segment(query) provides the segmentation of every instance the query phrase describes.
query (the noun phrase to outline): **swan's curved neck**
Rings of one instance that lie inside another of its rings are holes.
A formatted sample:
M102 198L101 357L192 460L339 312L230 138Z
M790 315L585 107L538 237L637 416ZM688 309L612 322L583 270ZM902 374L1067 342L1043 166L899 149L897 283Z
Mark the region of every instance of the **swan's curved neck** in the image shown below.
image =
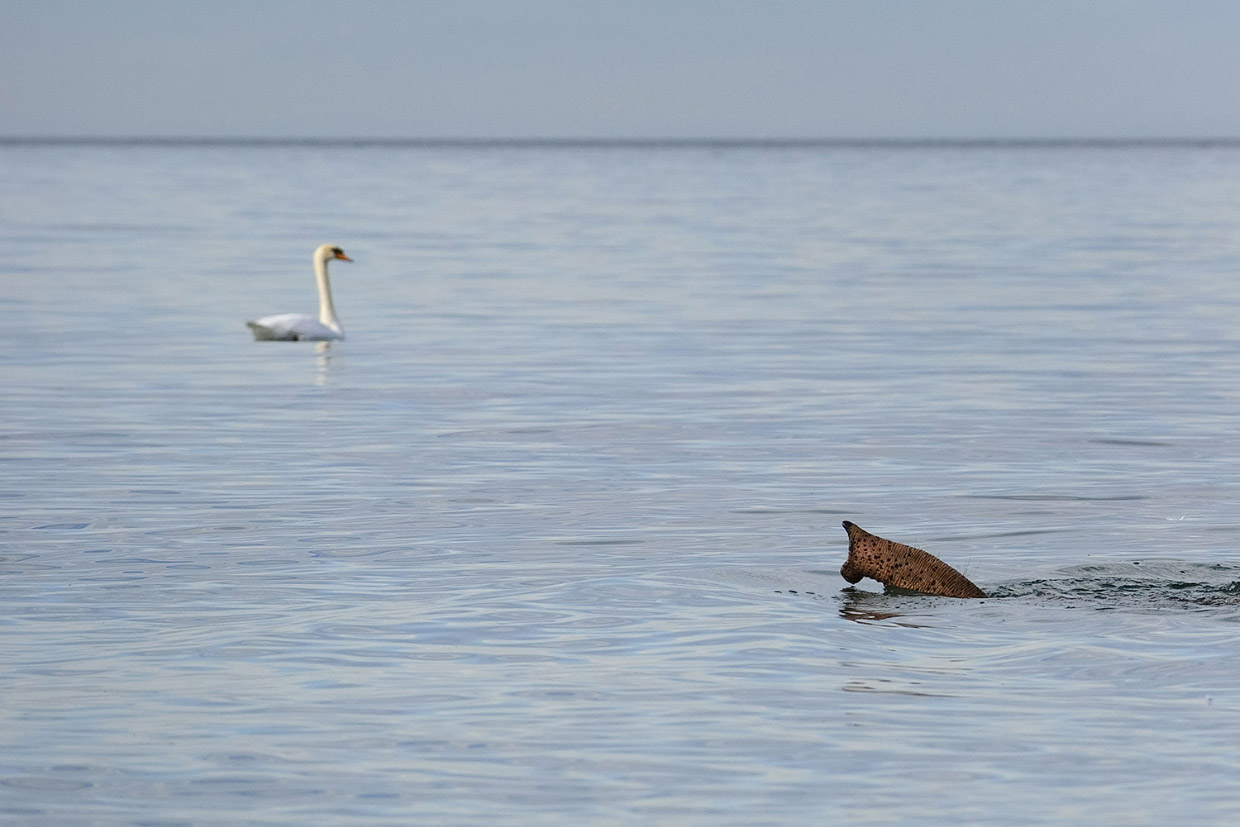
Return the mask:
M328 272L327 260L316 256L314 264L319 297L319 322L340 334L342 331L335 310L331 293Z

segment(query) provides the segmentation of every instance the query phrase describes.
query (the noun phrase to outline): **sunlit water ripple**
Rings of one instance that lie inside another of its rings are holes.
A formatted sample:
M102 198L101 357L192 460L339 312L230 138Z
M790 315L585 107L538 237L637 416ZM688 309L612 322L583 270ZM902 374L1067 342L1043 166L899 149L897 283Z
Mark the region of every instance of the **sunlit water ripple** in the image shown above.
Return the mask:
M0 145L1 275L0 530L0 818L23 824L630 822L1228 823L1240 816L1236 658L1240 615L1235 414L1240 402L1240 149L1227 146L762 147L71 145ZM848 586L837 573L847 548L841 519L937 553L992 594L964 602ZM331 271L348 340L328 346L251 342L244 319L315 306L308 254L321 240L341 244L357 261Z

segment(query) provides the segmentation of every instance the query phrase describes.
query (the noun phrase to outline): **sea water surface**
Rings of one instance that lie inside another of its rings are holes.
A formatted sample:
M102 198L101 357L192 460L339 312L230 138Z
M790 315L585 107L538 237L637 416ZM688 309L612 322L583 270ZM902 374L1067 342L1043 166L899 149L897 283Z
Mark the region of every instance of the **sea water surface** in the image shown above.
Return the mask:
M0 148L0 821L13 824L942 823L1235 823L1240 802L1240 144L726 144L6 143ZM844 520L939 555L993 595L978 601L903 595L843 582ZM245 320L317 307L309 253L322 241L340 245L356 261L331 265L335 299L348 339L330 344L253 342Z

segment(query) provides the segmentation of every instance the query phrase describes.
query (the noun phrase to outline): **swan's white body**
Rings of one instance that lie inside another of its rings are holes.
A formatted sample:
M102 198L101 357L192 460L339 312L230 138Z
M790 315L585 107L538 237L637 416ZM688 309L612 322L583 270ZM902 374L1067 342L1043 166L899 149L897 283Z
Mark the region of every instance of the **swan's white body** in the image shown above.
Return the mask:
M328 274L328 261L334 259L352 261L340 248L329 244L323 244L315 250L313 259L319 298L319 315L317 319L311 315L294 313L270 315L247 323L257 340L302 341L319 341L343 339L344 333L336 315L332 299Z

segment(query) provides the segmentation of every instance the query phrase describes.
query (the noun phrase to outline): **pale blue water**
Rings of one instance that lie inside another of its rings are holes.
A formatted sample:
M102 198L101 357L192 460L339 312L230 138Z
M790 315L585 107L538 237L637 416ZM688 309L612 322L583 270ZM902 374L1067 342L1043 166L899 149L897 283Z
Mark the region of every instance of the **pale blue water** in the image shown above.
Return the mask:
M16 824L809 823L1234 823L1240 816L1240 146L755 146L5 145L0 157L0 820ZM995 595L980 602L884 594L871 581L850 589L837 572L847 549L841 519L938 554ZM254 343L243 322L266 313L316 310L310 251L330 240L356 259L331 269L344 343Z

